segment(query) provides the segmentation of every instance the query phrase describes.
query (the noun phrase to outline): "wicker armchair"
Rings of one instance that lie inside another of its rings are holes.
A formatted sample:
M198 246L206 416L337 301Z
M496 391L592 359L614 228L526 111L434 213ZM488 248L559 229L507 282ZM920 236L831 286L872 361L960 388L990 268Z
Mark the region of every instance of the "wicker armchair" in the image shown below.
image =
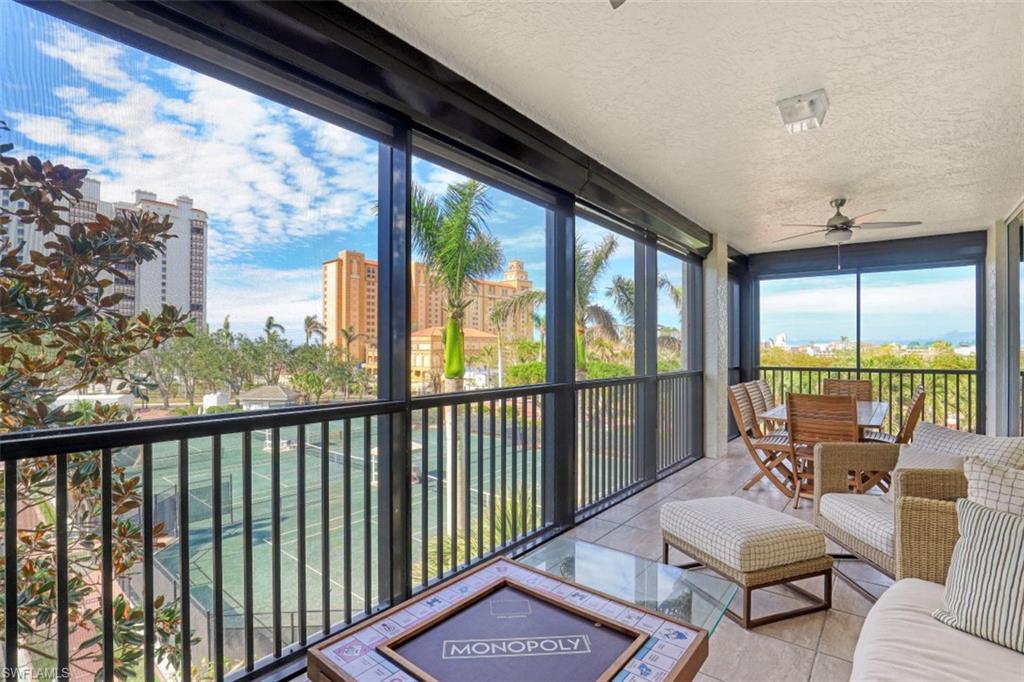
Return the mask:
M900 446L885 444L847 443L827 443L815 447L814 523L832 540L894 579L913 577L943 583L958 534L954 500L967 495L967 485L963 472L952 469L899 469L894 472ZM850 494L850 474L852 470L893 472L892 502L877 495ZM838 577L847 579L837 568Z

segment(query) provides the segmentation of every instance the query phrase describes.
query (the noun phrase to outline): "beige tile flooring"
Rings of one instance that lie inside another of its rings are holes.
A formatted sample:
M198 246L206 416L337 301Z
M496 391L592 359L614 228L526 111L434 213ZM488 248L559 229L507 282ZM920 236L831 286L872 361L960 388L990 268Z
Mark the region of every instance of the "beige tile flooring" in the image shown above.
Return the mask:
M835 580L832 610L791 619L747 631L725 618L711 637L709 657L696 680L705 682L767 682L774 680L845 681L849 679L852 655L863 620L871 604L843 581ZM741 489L757 469L739 441L733 441L727 457L701 460L601 513L567 533L581 539L654 559L660 558L659 508L664 502L712 496L733 495L810 520L810 501L801 501L800 509L794 510L791 501L763 479L748 492ZM769 588L754 594L753 607L755 615L769 611L788 609L799 604L785 588ZM865 565L846 562L843 568L871 592L881 593L892 581ZM820 594L821 579L816 579L803 586ZM680 564L685 558L676 553L669 561ZM841 551L831 543L828 551Z
M835 580L832 610L795 618L746 631L725 617L710 640L709 657L697 678L697 682L763 682L779 681L845 682L849 679L852 655L864 617L872 604L843 582ZM581 539L654 559L661 559L659 508L664 502L712 496L733 495L810 520L810 501L802 501L800 509L794 510L791 501L763 480L746 492L741 488L757 469L738 440L731 443L726 457L701 460L601 513L567 532ZM753 608L755 615L771 610L789 609L798 604L783 587L754 592ZM879 594L893 581L865 565L847 562L843 569L871 592ZM802 586L820 595L820 578ZM675 552L669 559L674 563L681 563L685 557ZM829 552L839 552L839 548L829 543Z

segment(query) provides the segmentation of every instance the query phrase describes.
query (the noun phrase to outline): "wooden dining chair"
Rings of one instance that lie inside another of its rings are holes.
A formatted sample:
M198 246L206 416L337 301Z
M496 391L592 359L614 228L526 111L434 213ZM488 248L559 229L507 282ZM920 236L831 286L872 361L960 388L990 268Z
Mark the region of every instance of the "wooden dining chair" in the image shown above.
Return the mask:
M770 433L770 426L757 416L763 413L769 409L762 393L754 381L740 384L746 392L752 405L754 418L754 423L756 427L755 433L759 438L766 434Z
M872 401L872 382L869 380L862 380L827 378L823 380L822 389L823 395L830 396L851 396L860 401Z
M906 444L910 442L917 424L923 413L925 401L925 388L923 384L919 384L915 390L912 398L909 410L896 436L891 434L880 431L865 431L863 439L868 442L879 442L893 444Z
M790 443L794 459L794 508L798 508L801 497L813 498L814 478L813 465L815 444L826 442L858 442L858 432L856 398L852 396L832 396L797 394L790 393L787 399L788 427Z
M925 388L923 384L919 384L915 390L908 413L897 434L893 435L882 431L865 431L862 438L863 442L894 444L908 444L911 440L917 424L923 413L925 402ZM854 472L854 490L863 493L876 486L887 492L891 483L891 476L889 471L868 471L864 472Z
M789 497L794 493L789 484L794 480L792 465L792 453L788 435L784 432L767 435L762 434L756 420L754 409L748 392L742 384L728 386L728 399L734 419L748 453L757 465L758 471L743 487L747 490L764 476L778 489Z
M774 408L777 404L775 398L767 381L763 379L758 379L753 382L757 387L763 396L767 409L770 410Z

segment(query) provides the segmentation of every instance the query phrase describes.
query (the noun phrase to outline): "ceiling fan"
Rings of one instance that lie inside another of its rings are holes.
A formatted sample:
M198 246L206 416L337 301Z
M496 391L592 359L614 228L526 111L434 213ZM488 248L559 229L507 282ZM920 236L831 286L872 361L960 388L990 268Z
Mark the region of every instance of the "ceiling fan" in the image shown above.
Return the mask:
M839 245L848 241L852 238L854 229L884 229L914 226L923 224L919 221L883 222L868 222L873 218L880 216L886 209L881 209L852 218L843 215L841 211L846 202L846 198L836 198L830 201L830 205L836 209L836 213L824 224L787 224L782 227L813 227L815 230L778 239L774 243L787 241L821 233L827 243Z

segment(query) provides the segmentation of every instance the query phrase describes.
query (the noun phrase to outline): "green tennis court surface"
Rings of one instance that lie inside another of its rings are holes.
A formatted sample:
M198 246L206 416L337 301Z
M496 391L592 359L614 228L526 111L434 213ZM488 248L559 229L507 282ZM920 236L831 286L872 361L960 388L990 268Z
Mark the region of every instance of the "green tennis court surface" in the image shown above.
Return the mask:
M298 638L299 580L305 574L307 623L310 632L322 626L322 581L326 572L330 588L331 621L344 619L345 572L346 491L349 496L350 601L353 614L378 603L378 492L366 463L375 461L375 452L367 449L362 421L355 420L351 425L350 476L346 486L342 424L331 424L328 453L328 570L322 562L321 449L319 428L308 431L305 460L305 562L301 570L299 541L297 429L280 429L280 572L282 628L285 644ZM240 659L245 600L242 433L221 438L223 591L227 657ZM202 657L209 645L205 621L214 609L213 576L212 438L189 440L189 547L193 629L201 640L196 653ZM272 461L270 432L252 432L252 588L257 657L268 652L273 610ZM156 589L169 597L180 595L180 547L177 542L178 442L153 445L153 477L157 521L164 521L170 543L157 553ZM471 533L476 537L478 501L482 495L484 523L489 523L492 461L489 433L484 434L484 458L478 463L478 434L471 431L469 476ZM536 490L532 490L534 467L533 451L519 441L515 478L519 497L538 501L543 465L540 444L536 456ZM426 535L437 536L437 474L445 458L438 456L436 429L428 430ZM410 493L413 561L421 558L423 486L415 480ZM509 435L505 460L505 488L512 490L513 468ZM414 477L424 468L420 443L413 441ZM501 503L500 453L494 458L497 505ZM138 473L137 449L124 452L133 473ZM376 424L371 420L370 444L376 443ZM484 546L489 548L489 525L484 531ZM458 465L464 467L464 455L460 450ZM500 521L495 535L501 543Z

